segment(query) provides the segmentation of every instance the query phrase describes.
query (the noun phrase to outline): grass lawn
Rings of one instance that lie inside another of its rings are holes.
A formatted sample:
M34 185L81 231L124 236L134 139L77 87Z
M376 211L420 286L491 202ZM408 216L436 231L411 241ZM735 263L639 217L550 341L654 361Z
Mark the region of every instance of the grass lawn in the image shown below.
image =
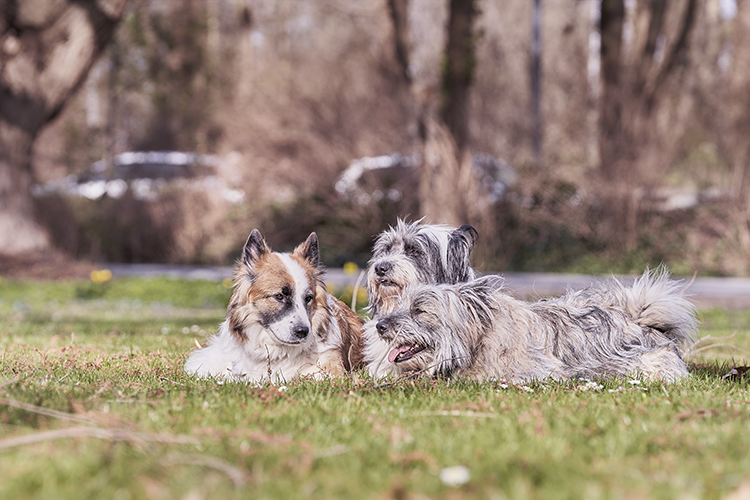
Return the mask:
M222 283L175 280L119 279L99 285L89 282L0 282L0 498L101 499L177 498L194 500L213 498L390 498L399 499L452 498L540 499L653 498L707 499L748 498L750 491L750 375L722 378L733 366L747 366L750 349L750 312L701 311L701 343L693 359L694 376L679 385L665 385L632 379L511 386L418 379L381 388L363 376L324 382L294 381L282 387L224 384L187 377L181 369L188 351L218 329L230 292Z

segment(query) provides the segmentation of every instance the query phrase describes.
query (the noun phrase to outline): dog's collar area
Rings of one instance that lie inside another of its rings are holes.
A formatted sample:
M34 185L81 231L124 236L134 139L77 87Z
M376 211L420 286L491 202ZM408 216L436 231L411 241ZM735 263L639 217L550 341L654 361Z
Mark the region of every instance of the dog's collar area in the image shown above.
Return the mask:
M424 350L427 346L419 345L403 345L392 349L389 353L388 358L389 362L393 363L397 363L405 361L412 358L418 353Z

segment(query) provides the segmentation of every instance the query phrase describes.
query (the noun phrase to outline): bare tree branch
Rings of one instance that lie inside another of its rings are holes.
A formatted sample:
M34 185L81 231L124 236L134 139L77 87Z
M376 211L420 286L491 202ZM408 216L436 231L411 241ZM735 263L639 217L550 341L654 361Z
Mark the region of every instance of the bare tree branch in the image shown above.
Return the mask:
M389 14L392 22L395 59L399 67L399 73L406 83L410 85L412 81L409 69L408 40L408 0L387 0Z
M658 94L666 81L671 75L679 60L687 50L690 34L695 23L697 7L697 0L687 0L679 34L673 45L651 87L647 92L647 95L645 100L646 112L649 113L653 110Z

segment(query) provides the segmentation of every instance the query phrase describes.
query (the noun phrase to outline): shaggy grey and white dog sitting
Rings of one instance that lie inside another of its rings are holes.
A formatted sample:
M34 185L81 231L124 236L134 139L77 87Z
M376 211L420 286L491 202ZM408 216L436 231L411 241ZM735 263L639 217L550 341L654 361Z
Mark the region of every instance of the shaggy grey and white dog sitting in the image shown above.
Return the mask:
M382 376L388 373L396 374L399 368L385 359L390 349L389 344L381 339L375 327L380 317L391 312L397 308L402 290L411 284L454 284L469 281L476 276L470 265L470 255L478 234L472 226L466 225L456 228L444 225L424 224L419 221L408 223L399 219L395 227L390 228L379 235L373 249L373 256L368 264L367 277L367 287L369 299L369 310L373 317L363 328L363 356L352 355L353 360L362 358L373 376Z
M397 308L377 321L376 328L380 336L391 345L387 360L398 368L398 373L424 371L429 374L483 380L495 378L513 382L548 378L568 379L574 377L597 378L639 373L650 378L675 381L689 374L680 352L691 345L697 328L694 306L682 296L682 283L670 279L666 268L660 267L643 275L628 287L615 279L559 298L529 303L515 299L504 291L502 277L488 276L458 285L416 285L405 288Z

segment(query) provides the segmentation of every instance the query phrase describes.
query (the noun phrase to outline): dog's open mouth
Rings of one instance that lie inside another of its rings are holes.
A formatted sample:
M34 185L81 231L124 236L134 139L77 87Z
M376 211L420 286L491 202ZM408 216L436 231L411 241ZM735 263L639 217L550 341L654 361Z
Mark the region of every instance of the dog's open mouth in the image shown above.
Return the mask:
M386 279L380 279L378 283L379 283L380 287L386 287L401 288L401 286L397 283L393 281Z
M402 362L410 359L418 353L425 349L425 346L419 345L404 345L395 348L390 351L388 357L389 362L394 363Z

